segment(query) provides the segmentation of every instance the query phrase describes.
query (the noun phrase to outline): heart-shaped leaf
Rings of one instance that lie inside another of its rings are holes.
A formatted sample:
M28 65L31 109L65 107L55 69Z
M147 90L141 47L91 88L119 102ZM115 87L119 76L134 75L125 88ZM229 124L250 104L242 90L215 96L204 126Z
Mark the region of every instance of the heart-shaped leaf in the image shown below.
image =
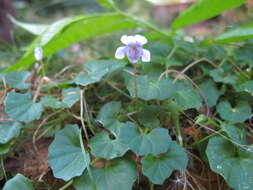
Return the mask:
M152 183L157 184L162 184L166 178L167 178L171 175L172 171L177 169L182 171L186 169L187 164L188 160L187 154L186 154L184 149L175 142L171 142L170 146L167 152L156 156L150 154L144 157L141 162L142 164L142 168L143 174L149 178Z
M123 156L126 152L127 152L128 148L125 144L123 144L119 141L118 137L113 137L116 139L110 139L109 135L105 132L101 132L101 133L96 134L90 141L89 145L91 149L91 153L97 158L100 158L111 159Z
M31 122L31 121L39 119L43 111L43 107L41 102L37 103L35 103L32 101L32 97L31 93L21 94L13 91L8 93L6 98L4 102L5 106L5 110L9 117L16 120L16 121Z
M232 124L226 123L222 123L221 128L222 126L223 131L231 138L231 140L239 144L245 144L247 143L246 139L246 135L244 126L243 125L239 126L236 126Z
M218 99L220 95L220 94L216 87L214 82L212 80L208 80L200 84L201 91L204 95L207 101L209 107L215 106Z
M236 90L240 92L247 92L251 94L253 93L253 81L251 80L252 81L247 81L237 86L235 86Z
M16 176L7 181L3 188L3 190L34 190L34 189L30 180L22 175L21 174L17 174Z
M8 142L12 139L18 136L19 136L21 128L22 128L21 124L17 122L2 122L4 123L0 123L0 144L4 144Z
M67 125L64 129L58 132L57 133L54 140L50 146L49 149L48 161L50 166L52 169L55 177L60 178L66 181L67 181L74 177L79 176L81 175L86 168L89 163L90 163L90 159L88 154L84 155L82 152L81 144L79 139L80 131L77 125Z
M242 101L237 104L233 109L229 102L225 101L222 102L220 102L217 106L217 111L221 117L222 119L230 121L233 123L239 123L243 122L250 117L251 113L251 108L247 102Z
M157 77L153 77L145 75L138 75L136 78L136 87L135 88L135 83L134 81L135 79L133 77L129 82L128 80L127 88L130 93L131 97L135 97L135 93L137 92L137 97L138 97L144 100L150 100L155 99L164 100L168 98L172 97L173 94L175 89L174 90L174 85L173 85L171 80L166 78L163 78L160 80L159 81ZM137 89L134 89L136 88L137 87Z
M131 161L124 159L117 159L112 161L108 161L108 162L104 168L91 168L90 172L90 176L87 170L82 176L75 179L74 182L74 187L78 190L94 190L94 185L96 190L131 190L134 183L137 177L137 172L135 164ZM92 180L91 178L92 175Z
M167 151L169 147L171 140L170 136L168 134L168 130L163 128L157 128L153 129L150 133L146 134L142 134L134 123L128 122L125 124L126 125L121 127L119 137L120 141L128 146L132 151L138 155L144 155L151 154L155 155L163 153Z
M21 89L19 90L26 89L30 86L30 84L25 82L28 78L30 76L30 72L25 71L21 71L19 72L14 72L6 73L4 76L7 84L14 88Z
M222 69L215 69L210 71L210 76L213 76L211 77L215 80L213 81L220 82L227 84L235 84L236 82L237 77L236 76L231 74L232 73L227 73Z
M108 73L110 73L120 69L123 69L126 64L126 62L117 60L98 60L96 61L91 61L84 64L84 69L85 73L78 75L74 80L75 83L79 85L85 86L89 84L95 83L101 80L102 77Z
M209 162L211 169L215 172L220 174L226 181L230 187L236 190L250 190L253 186L253 172L252 174L253 168L253 148L252 146L248 148L248 151L244 150L241 148L234 146L231 142L227 140L222 137L212 137L209 141L206 152Z
M117 121L117 117L121 109L121 104L120 102L112 101L113 102L106 103L106 104L102 106L97 117L97 121L98 121L106 127L110 126L111 125L115 122Z

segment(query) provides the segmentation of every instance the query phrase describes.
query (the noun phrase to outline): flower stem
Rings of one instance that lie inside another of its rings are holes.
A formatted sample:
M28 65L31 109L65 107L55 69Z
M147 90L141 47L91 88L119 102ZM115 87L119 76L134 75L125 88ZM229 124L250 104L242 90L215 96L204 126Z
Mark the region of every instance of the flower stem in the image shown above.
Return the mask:
M62 187L58 190L64 190L71 186L73 184L73 180L70 181Z

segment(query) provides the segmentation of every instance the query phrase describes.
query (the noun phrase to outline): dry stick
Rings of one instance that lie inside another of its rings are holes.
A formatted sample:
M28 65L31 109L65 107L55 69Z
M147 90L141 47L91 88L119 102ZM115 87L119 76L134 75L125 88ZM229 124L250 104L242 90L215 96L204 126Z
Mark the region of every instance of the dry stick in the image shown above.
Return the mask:
M83 118L83 106L84 108L83 99L83 95L84 91L82 88L80 91L80 118L82 126L85 136L85 137L88 143L89 141L89 139L85 124Z
M174 70L168 70L164 71L159 77L159 79L160 81L165 74L173 73L177 73L178 75L182 75L193 84L193 85L198 91L205 104L206 108L206 115L208 116L210 115L210 111L208 105L207 100L205 96L202 92L200 88L198 86L193 80L183 73L178 72L180 71ZM176 81L174 80L173 82L175 83Z
M2 79L4 86L4 94L1 99L0 102L0 104L2 104L4 100L8 90L6 89L8 89L7 86L6 81L4 77L2 77Z
M173 82L175 83L177 81L181 74L183 74L189 69L195 65L201 62L206 62L210 64L216 68L217 68L217 64L216 66L214 63L209 60L205 58L200 58L202 59L199 59L190 64L183 69L180 73L180 75L179 75L175 78Z
M47 121L49 119L60 112L61 111L57 111L57 112L52 113L45 118L44 118L35 131L33 135L33 146L36 152L37 150L38 152L38 149L36 145L36 136L39 130Z
M43 78L39 78L38 81L39 79L39 83L33 98L33 102L35 103L39 95L40 90L43 82Z
M1 157L1 166L3 171L4 177L7 182L8 179L6 173L5 167L4 166L3 157Z

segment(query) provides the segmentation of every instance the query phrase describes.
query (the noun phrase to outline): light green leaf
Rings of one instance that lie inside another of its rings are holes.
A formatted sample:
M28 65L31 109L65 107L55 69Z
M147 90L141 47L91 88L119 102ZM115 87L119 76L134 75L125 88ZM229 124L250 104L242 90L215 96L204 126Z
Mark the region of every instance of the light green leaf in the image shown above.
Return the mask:
M99 4L106 8L111 8L115 9L116 7L115 2L114 4L113 0L96 0Z
M0 124L0 144L4 144L8 142L12 139L19 136L21 128L22 128L21 124L17 122L3 122L1 123Z
M49 164L53 171L54 176L57 178L63 179L63 180L67 181L74 177L79 176L81 175L86 168L89 163L90 163L90 159L88 154L86 154L86 156L83 155L79 138L80 131L77 125L67 125L64 129L58 132L57 133L54 140L50 146L49 147L49 151L48 160Z
M169 98L173 96L174 90L175 90L171 80L166 78L162 78L161 80L158 80L158 78L145 75L139 75L136 77L137 93L137 97L138 97L145 100L150 100L155 99L164 100ZM128 91L129 91L131 96L134 97L135 97L135 89L134 78L133 78L128 82L127 87Z
M120 102L112 101L113 102L106 103L100 110L96 120L100 122L104 127L108 127L113 124L113 123L117 121L117 118L119 113L121 109L121 104Z
M41 102L37 103L33 103L32 98L32 94L30 93L21 94L13 91L8 93L6 98L4 102L5 107L5 111L8 115L11 118L17 120L15 121L31 122L31 121L39 119L43 111L42 103Z
M230 73L225 72L223 69L215 69L210 71L210 76L213 76L211 77L215 80L213 81L225 83L228 84L235 84L236 82L237 77L234 75L233 75Z
M15 19L14 17L10 16L9 17L14 24L22 28L35 35L41 35L49 26L50 25L43 24L39 24L31 23L21 22Z
M206 151L210 166L213 171L221 175L226 181L230 187L236 190L248 190L252 189L253 185L253 172L252 174L253 166L253 154L252 152L253 148L252 146L247 149L251 152L239 150L238 151L239 147L235 147L232 143L221 137L212 137L209 141Z
M155 155L163 153L167 151L169 147L171 140L170 136L168 134L168 130L163 128L157 128L153 129L150 133L146 134L144 134L140 133L140 132L135 124L127 121L126 125L121 127L119 136L119 140L123 143L127 145L132 151L138 155L144 155L151 154Z
M34 189L30 180L22 175L21 174L17 174L16 176L7 181L3 188L3 190L34 190Z
M110 73L120 69L123 69L126 64L126 62L118 60L99 60L95 61L91 61L84 64L84 72L86 73L83 73L77 76L74 80L75 83L79 85L85 86L89 84L95 83L101 80L102 77L108 73Z
M251 39L253 36L253 24L248 24L250 25L245 25L231 30L222 34L216 38L216 41L219 42L233 42L243 40Z
M121 157L127 152L128 148L125 144L122 144L118 138L119 137L114 137L114 139L111 139L108 134L107 132L101 132L97 134L92 138L91 139L89 145L91 149L91 153L97 158L113 159L114 158Z
M43 106L53 108L55 109L64 108L64 106L63 102L59 101L55 96L51 95L47 95L43 97L41 102L43 103Z
M215 83L211 80L208 80L206 81L202 83L201 83L200 87L201 91L204 95L207 101L209 107L215 106L218 99L220 95L220 94L216 87Z
M35 62L34 53L33 55L34 49L38 44L43 47L44 53L44 58L79 41L105 34L116 31L121 30L138 27L143 24L143 23L132 20L125 16L118 13L111 13L107 14L94 15L86 16L82 16L70 18L65 18L52 24L48 28L44 33L34 40L34 42L29 46L27 51L23 57L18 63L13 65L4 71L8 71L21 70L26 68Z
M78 190L94 190L94 185L96 186L95 190L131 190L134 183L137 177L137 170L135 164L131 161L124 159L115 159L117 160L107 161L109 163L106 163L106 167L102 168L91 168L90 172L93 178L93 180L91 180L89 175L87 171L80 177L76 178L74 181L74 187Z
M225 1L215 0L200 0L194 4L189 8L185 11L177 18L175 20L172 24L172 27L175 29L181 28L198 22L211 18L220 14L224 12L224 11L238 6L247 0L236 0L228 1L230 0Z
M29 88L30 84L25 82L28 78L30 76L30 72L24 71L20 71L22 72L14 72L6 73L4 76L5 79L7 84L14 88L20 89L21 90Z
M138 121L146 127L156 128L160 127L160 120L158 119L158 115L163 112L163 109L159 106L154 105L150 105L145 107L144 108L141 112L137 114L138 120Z
M221 102L217 105L217 111L221 117L222 119L230 121L233 123L241 123L243 122L250 117L251 113L251 108L247 102L242 101L237 104L236 107L233 108L230 104L229 102L225 101Z
M176 85L177 89L174 94L173 96L176 103L178 105L184 109L184 110L192 108L196 108L197 109L201 107L202 105L201 98L199 94L193 87L190 83L186 82L177 82Z
M163 184L164 180L170 176L173 171L174 170L178 170L182 171L186 169L187 164L188 160L187 154L186 154L184 149L175 142L171 142L170 146L167 152L160 155L156 156L150 154L144 157L141 162L142 164L142 170L144 175L148 177L151 182L155 184Z

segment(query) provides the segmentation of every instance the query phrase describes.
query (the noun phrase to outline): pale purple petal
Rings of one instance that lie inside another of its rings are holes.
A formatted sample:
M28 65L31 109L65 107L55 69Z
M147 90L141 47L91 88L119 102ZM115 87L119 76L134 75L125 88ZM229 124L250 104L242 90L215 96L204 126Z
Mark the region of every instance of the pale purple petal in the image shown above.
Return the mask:
M118 47L115 53L115 58L119 59L123 59L125 57L126 51L126 46L121 46L123 47Z
M135 63L139 61L143 53L142 47L138 45L132 44L134 45L128 45L127 48L127 52L126 50L127 56L128 58L131 63Z
M134 37L136 42L140 44L141 45L143 45L147 43L149 41L146 39L147 38L141 35L135 35Z
M34 56L37 61L41 61L43 57L43 49L42 48L38 46L38 48L37 46L34 50Z
M151 55L149 50L143 49L142 60L144 62L150 62L151 58Z

